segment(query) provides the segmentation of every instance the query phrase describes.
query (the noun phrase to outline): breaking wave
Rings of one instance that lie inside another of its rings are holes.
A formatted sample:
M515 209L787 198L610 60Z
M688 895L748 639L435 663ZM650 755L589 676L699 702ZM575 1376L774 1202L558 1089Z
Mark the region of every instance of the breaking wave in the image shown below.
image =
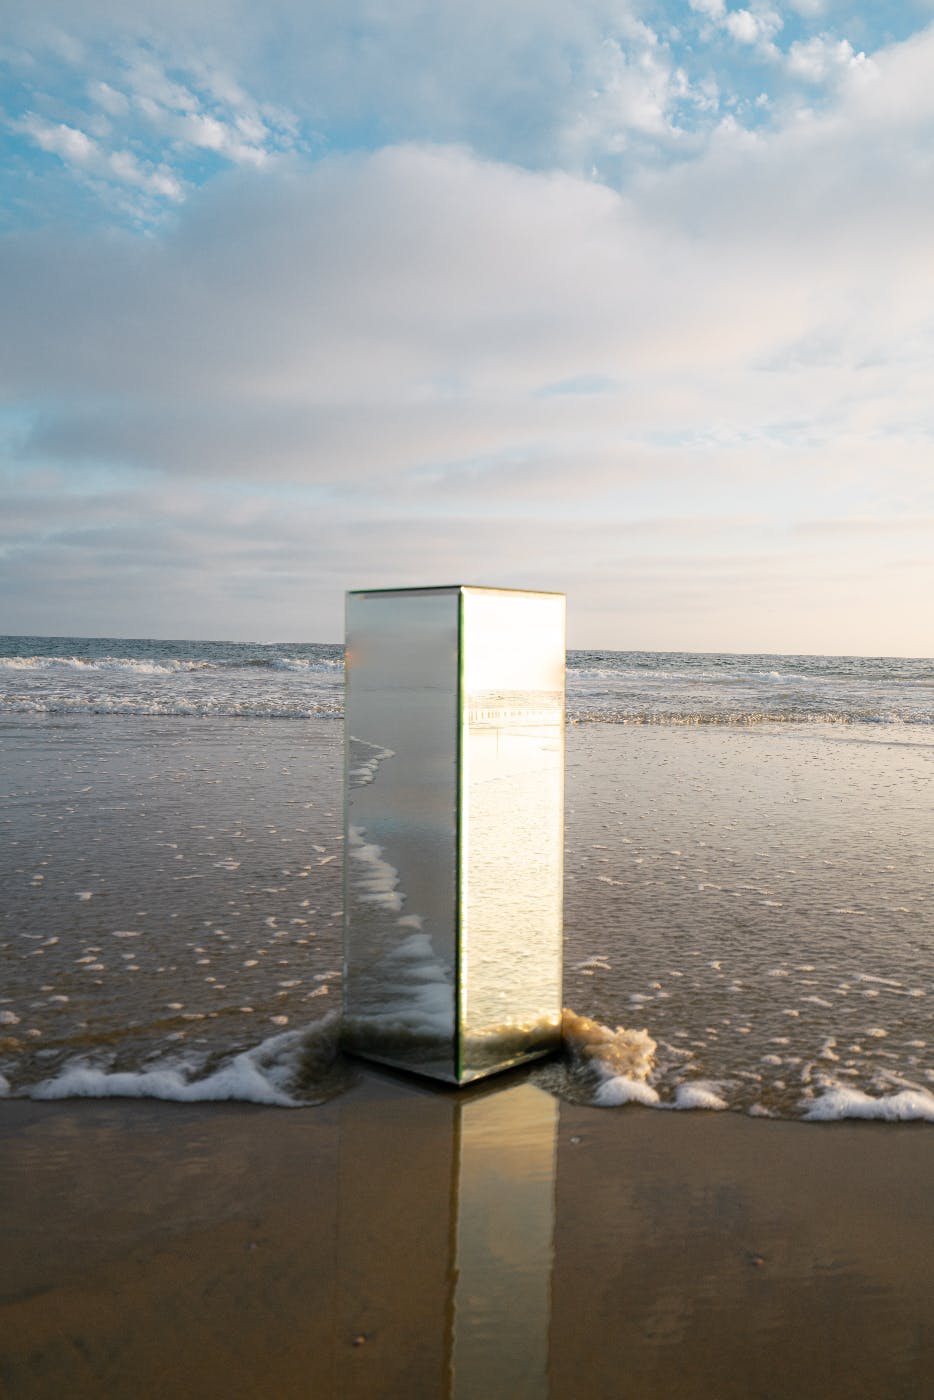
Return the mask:
M684 1065L673 1066L648 1030L609 1026L565 1008L562 1018L562 1054L540 1062L531 1072L533 1081L548 1092L575 1102L608 1109L634 1104L659 1110L735 1111L755 1117L792 1117L808 1122L866 1119L889 1122L934 1122L934 1094L919 1086L901 1086L875 1095L834 1080L831 1073L817 1077L811 1089L782 1112L768 1107L761 1086L752 1101L740 1079L716 1080L686 1076ZM188 1103L204 1103L231 1100L291 1108L321 1103L351 1088L356 1076L355 1062L340 1052L342 1018L335 1012L303 1029L279 1033L251 1048L201 1061L168 1056L137 1069L116 1069L86 1057L69 1059L54 1076L18 1089L0 1075L0 1097L17 1094L44 1101L78 1098L146 1098Z
M148 676L172 676L195 672L223 672L247 668L306 673L343 674L343 660L325 657L314 658L279 656L264 658L217 660L190 658L168 658L158 660L120 656L78 656L30 655L26 656L0 656L0 668L24 672L46 672L58 669L87 673L127 672L131 675Z
M226 1058L208 1070L177 1061L151 1065L138 1071L117 1071L101 1068L86 1060L71 1060L57 1076L31 1087L27 1096L40 1101L76 1098L148 1098L188 1103L232 1100L285 1107L297 1107L323 1101L348 1086L351 1075L350 1065L339 1055L340 1016L335 1012L301 1030L280 1033L252 1048Z
M343 708L340 698L272 695L263 697L154 695L146 696L111 694L94 695L16 696L0 695L0 712L58 716L100 715L156 717L219 718L247 718L301 720L314 718L337 719L342 718Z
M0 639L0 711L9 713L243 717L297 719L338 716L342 713L343 647L337 644L297 643L272 644L30 637ZM803 657L587 652L568 653L566 715L569 724L640 726L852 725L934 727L934 661L885 658Z

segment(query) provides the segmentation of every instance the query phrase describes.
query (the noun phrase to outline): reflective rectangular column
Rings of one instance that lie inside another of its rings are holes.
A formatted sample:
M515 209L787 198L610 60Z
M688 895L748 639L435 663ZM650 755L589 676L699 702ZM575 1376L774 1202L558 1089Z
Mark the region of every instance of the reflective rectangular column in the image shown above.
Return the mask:
M560 1041L564 738L564 596L555 594L456 586L443 588L356 592L347 597L344 1043L358 1054L460 1084L552 1049Z

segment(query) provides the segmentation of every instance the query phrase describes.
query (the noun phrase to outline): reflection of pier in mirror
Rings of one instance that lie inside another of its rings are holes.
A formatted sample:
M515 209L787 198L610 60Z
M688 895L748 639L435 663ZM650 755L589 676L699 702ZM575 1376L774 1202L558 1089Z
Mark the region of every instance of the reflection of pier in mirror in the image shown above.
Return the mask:
M391 1080L372 1079L367 1094L349 1094L341 1104L338 1240L339 1394L352 1400L379 1395L431 1395L443 1400L466 1400L470 1397L537 1397L546 1394L554 1233L555 1170L558 1105L551 1096L527 1083L457 1096Z

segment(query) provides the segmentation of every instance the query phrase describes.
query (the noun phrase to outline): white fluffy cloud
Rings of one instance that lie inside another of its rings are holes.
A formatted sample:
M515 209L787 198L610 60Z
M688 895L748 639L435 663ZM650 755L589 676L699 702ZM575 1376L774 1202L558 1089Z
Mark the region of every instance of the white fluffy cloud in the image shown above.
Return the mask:
M783 20L777 11L767 8L753 10L741 8L736 10L725 12L722 18L723 27L737 42L748 45L769 45L777 32L782 28Z
M757 3L748 8L729 9L723 0L689 0L690 8L716 27L722 30L739 45L758 47L770 56L775 52L772 42L783 26L783 18L779 12L765 3Z
M186 160L207 150L235 163L257 165L294 146L317 155L329 147L425 141L466 144L481 154L537 168L617 169L621 152L659 160L689 131L709 125L716 108L717 83L705 61L696 75L674 55L672 26L647 22L664 18L642 0L479 0L406 0L387 8L355 0L338 7L277 0L271 12L239 0L206 0L194 7L139 0L131 7L104 0L68 8L47 0L45 23L27 8L11 18L10 42L33 67L32 81L41 113L54 109L80 130L91 128L87 105L110 118L116 140L148 142L148 157L171 166L184 182ZM60 73L65 27L73 29L69 60L85 77L79 98ZM63 28L49 27L49 13L56 13Z
M791 45L787 58L787 68L792 75L812 83L824 83L830 78L846 73L867 63L867 58L864 52L856 53L847 39L836 39L827 35L817 35L806 41L797 41Z
M934 31L874 55L871 63L839 62L827 110L788 113L757 133L723 121L704 148L684 139L672 114L693 91L654 32L632 29L629 44L603 44L598 95L579 120L605 144L654 137L678 150L677 162L636 166L617 190L581 172L524 168L453 143L395 142L368 153L286 154L288 119L245 93L222 62L201 71L142 64L85 89L110 134L36 115L24 135L90 179L149 180L170 176L119 140L129 109L175 140L224 157L227 172L197 190L158 238L50 227L0 238L0 290L5 308L0 383L14 414L9 455L14 481L0 537L0 575L35 627L66 598L102 618L132 604L141 630L176 630L195 591L215 633L233 580L248 578L254 593L238 619L257 635L281 585L329 599L317 631L337 636L336 601L343 586L388 578L417 582L445 574L569 588L595 621L580 643L925 651L921 600L930 595L934 485L930 470L934 195L917 173L929 162ZM822 42L797 61L832 64L836 51ZM612 637L600 602L608 596L622 621ZM896 612L900 641L881 641ZM157 600L167 621L142 623ZM874 638L859 643L853 616ZM728 15L705 0L708 19Z
M744 398L717 410L741 422L781 411L769 402L778 372L820 363L842 376L864 361L881 377L926 345L922 293L931 286L931 198L916 176L933 104L926 76L934 35L876 63L873 78L847 87L833 112L751 140L726 129L701 159L639 178L624 195L578 176L527 172L450 147L407 146L226 178L200 194L176 231L148 245L129 238L63 244L52 235L8 239L9 315L20 319L1 349L7 380L24 394L65 392L86 420L79 394L92 394L102 433L111 418L99 408L111 390L121 432L134 411L157 420L169 401L172 440L192 436L185 470L210 459L197 421L229 400L244 462L265 438L280 446L288 469L304 443L316 445L307 468L321 474L333 450L349 470L349 448L369 422L388 424L416 463L458 457L455 434L465 406L482 404L473 432L495 450L523 443L534 420L560 439L562 421L580 419L574 395L550 393L565 382L592 375L619 386L590 405L587 417L604 431L623 421L646 433L663 395L669 395L666 420L682 431L696 431L713 375L747 375ZM149 425L138 447L151 461L160 434ZM803 395L811 395L815 376L801 374ZM56 307L54 317L33 314L42 303Z
M188 472L266 471L328 481L507 453L569 460L619 434L638 441L665 430L702 437L720 420L743 432L779 432L790 381L803 415L829 421L844 411L852 375L863 364L861 400L884 403L895 378L911 394L911 365L927 354L923 293L931 287L931 200L913 176L924 134L920 60L903 56L871 86L848 95L834 115L748 146L725 137L701 162L647 178L626 197L577 177L522 172L448 148L404 147L256 176L239 176L202 194L174 235L147 245L128 239L66 246L51 236L7 240L9 334L1 351L6 384L31 400L63 394L68 404L40 420L35 439L42 449ZM605 391L587 396L556 389L587 376L601 378ZM889 113L893 83L905 107L901 127ZM874 112L882 106L890 120L873 145ZM914 101L903 91L915 71ZM896 245L897 261L876 254Z
M148 194L174 201L181 199L183 187L168 169L140 161L133 152L123 149L106 150L99 141L83 131L64 123L52 123L32 113L28 113L16 125L41 149L56 155L64 162L88 177L112 181L138 189Z

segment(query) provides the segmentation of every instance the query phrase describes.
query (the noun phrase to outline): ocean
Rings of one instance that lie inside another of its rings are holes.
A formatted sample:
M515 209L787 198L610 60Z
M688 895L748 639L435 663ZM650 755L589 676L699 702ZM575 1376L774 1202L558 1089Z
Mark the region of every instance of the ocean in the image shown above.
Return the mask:
M666 1109L720 1109L781 1118L934 1119L934 659L573 651L568 656L565 992L571 1060L534 1071L537 1081L563 1097L610 1106L635 1101ZM0 916L0 1093L41 1098L121 1094L195 1100L229 1098L292 1105L337 1094L353 1080L354 1066L335 1055L341 972L341 785L343 656L340 645L0 637Z
M0 713L48 715L115 715L291 719L338 718L342 715L343 651L342 644L269 644L24 636L0 638ZM682 725L711 724L816 723L934 727L934 662L930 659L585 651L568 653L567 712L569 722Z

